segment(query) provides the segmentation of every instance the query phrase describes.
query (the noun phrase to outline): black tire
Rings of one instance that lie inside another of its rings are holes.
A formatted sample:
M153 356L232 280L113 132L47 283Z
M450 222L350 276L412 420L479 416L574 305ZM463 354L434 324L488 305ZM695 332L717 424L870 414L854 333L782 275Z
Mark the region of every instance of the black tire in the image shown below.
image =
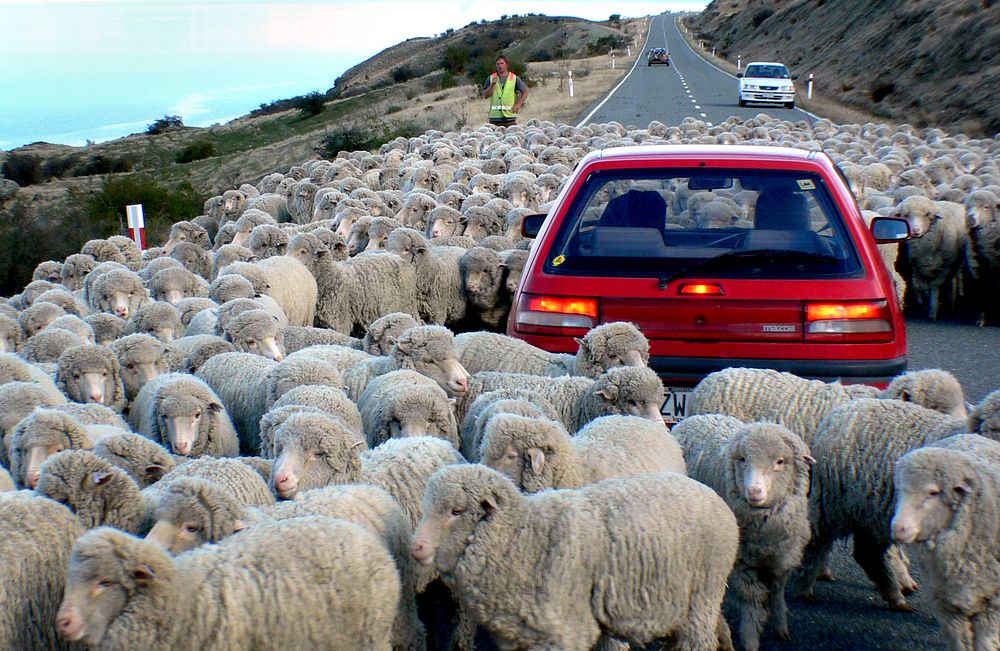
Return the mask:
M741 99L738 102L739 106L741 107L745 107L747 106L747 102Z
M791 102L787 102L785 103L785 107L788 109L794 109L795 107L795 102L793 101Z
M652 63L651 62L647 62L647 67L651 67Z

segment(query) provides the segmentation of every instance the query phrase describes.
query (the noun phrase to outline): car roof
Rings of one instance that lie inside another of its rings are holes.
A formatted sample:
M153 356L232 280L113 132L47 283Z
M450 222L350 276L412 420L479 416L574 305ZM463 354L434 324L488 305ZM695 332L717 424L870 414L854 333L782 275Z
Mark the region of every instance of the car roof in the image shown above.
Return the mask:
M651 159L681 159L699 157L715 160L729 159L738 160L801 162L829 159L820 149L808 150L790 147L750 145L640 145L636 146L613 147L596 150L588 154L580 163L586 163L596 159L612 161L625 161L629 160L644 161Z
M785 64L778 62L755 61L753 62L747 62L747 67L756 65L769 66L779 66L787 69L787 65L786 67Z

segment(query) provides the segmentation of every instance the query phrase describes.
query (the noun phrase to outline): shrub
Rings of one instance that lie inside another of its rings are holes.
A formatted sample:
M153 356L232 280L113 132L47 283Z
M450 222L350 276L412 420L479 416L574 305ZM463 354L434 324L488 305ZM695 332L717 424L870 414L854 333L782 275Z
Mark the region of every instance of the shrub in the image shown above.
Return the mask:
M197 141L187 146L178 152L175 158L177 163L183 164L216 156L217 152L214 144L209 141Z
M73 176L87 176L116 173L122 173L130 171L133 164L131 160L126 157L118 157L106 156L102 154L97 154L88 158L81 164L76 166L72 172Z
M155 121L147 127L146 133L150 135L155 135L163 133L173 129L182 128L183 124L182 117L178 115L166 115Z
M172 223L193 218L201 213L206 197L198 194L190 183L185 181L173 188L162 185L149 178L137 174L120 177L111 177L104 179L101 190L84 201L84 207L88 219L100 233L97 237L105 237L124 231L127 223L125 205L143 204L146 226L147 242L165 241Z
M2 169L3 176L17 183L23 187L41 182L42 178L42 165L40 157L34 154L22 153L11 153L4 162Z
M391 125L374 118L334 130L323 137L319 145L313 149L323 157L332 159L341 151L373 151L385 143L398 137L413 137L423 133L428 129L412 121L401 122L395 125Z
M440 84L442 89L447 89L455 87L459 84L458 80L454 74L449 71L445 71L441 76L441 80Z
M317 91L314 91L307 94L292 98L292 105L301 111L301 116L303 119L320 114L324 109L326 97Z
M449 45L445 50L442 62L442 67L448 72L453 74L460 73L465 69L465 66L470 57L469 52L469 48L464 45Z
M892 83L878 83L873 89L871 93L871 98L875 103L879 103L889 95L895 91L895 85Z
M392 75L394 81L398 83L403 83L417 77L417 73L409 67L404 65L393 70Z
M588 43L586 49L588 56L594 56L602 54L607 54L610 49L622 49L630 43L629 39L620 35L610 34L599 38L594 41Z
M774 14L774 10L768 7L760 10L754 14L751 21L754 28L758 28L763 22L769 18Z

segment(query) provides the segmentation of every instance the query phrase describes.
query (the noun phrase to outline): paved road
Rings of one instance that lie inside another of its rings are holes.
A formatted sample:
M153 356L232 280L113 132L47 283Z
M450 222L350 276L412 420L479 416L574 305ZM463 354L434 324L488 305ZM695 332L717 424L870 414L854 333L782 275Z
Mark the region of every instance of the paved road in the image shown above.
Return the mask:
M582 114L578 123L617 121L624 125L646 126L651 120L658 120L667 125L678 125L685 117L696 117L711 125L720 123L734 115L747 119L763 112L780 119L797 120L811 120L809 114L798 109L786 109L778 105L752 105L741 109L737 102L737 81L735 77L711 65L690 48L679 32L673 15L666 14L653 17L646 42L633 68L607 101L597 108L597 102ZM671 66L647 66L645 52L652 47L667 47L670 53Z
M777 118L796 120L811 119L808 113L771 106L738 107L735 78L707 63L688 46L679 33L672 15L654 16L643 52L652 47L667 47L671 54L671 66L647 66L645 56L640 56L632 70L606 100L597 102L583 113L577 123L617 121L625 125L645 126L654 119L675 126L687 117L695 117L715 125L735 114L747 119L763 111ZM920 592L910 598L916 613L896 613L888 610L850 555L849 542L840 542L831 561L839 581L817 585L818 604L789 599L792 642L765 639L762 648L786 651L882 651L941 650L945 648L926 595ZM908 318L909 368L943 368L954 373L961 381L969 401L975 403L1000 385L1000 328L977 328L969 323L937 322Z

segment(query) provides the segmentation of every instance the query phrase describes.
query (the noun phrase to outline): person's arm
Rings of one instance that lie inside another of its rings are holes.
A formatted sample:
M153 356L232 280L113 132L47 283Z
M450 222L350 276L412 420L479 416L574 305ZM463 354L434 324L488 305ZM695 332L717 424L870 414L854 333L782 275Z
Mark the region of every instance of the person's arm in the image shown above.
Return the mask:
M516 88L516 100L512 108L513 113L518 113L521 109L528 95L528 86L519 76Z
M497 76L495 72L489 78L482 92L482 98L489 99L493 93L494 87L497 81Z

